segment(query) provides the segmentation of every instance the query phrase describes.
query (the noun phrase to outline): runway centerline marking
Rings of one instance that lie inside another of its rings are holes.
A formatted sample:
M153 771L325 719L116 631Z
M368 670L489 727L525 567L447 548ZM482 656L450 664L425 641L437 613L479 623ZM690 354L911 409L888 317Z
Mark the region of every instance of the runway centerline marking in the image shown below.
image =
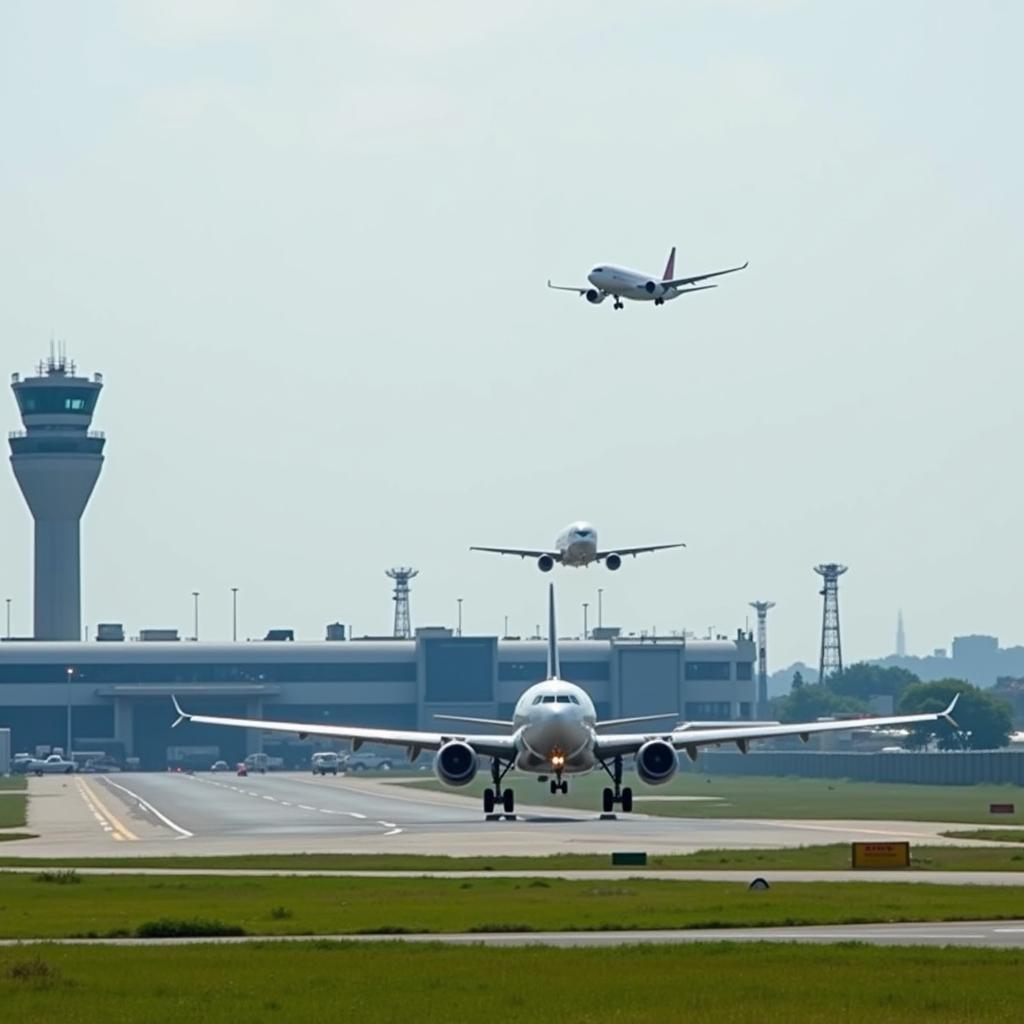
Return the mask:
M353 817L359 819L365 820L367 816L358 812L347 812Z
M395 823L385 821L381 820L378 820L377 823L382 826L386 828L393 829L397 827Z
M298 804L298 808L307 811L313 811L317 809L309 805Z

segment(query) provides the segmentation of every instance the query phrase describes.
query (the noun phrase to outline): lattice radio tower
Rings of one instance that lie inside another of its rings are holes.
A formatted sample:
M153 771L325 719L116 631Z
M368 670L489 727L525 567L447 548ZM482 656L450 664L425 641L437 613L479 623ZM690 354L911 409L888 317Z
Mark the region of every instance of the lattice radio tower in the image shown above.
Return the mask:
M824 585L820 593L823 597L823 614L818 684L823 684L831 675L842 672L842 661L838 596L838 577L848 571L846 566L835 563L828 563L815 566L813 570L824 578Z
M386 570L386 575L395 581L393 599L395 604L394 619L394 638L411 639L412 635L410 619L410 609L409 598L410 592L409 581L418 575L418 570L408 567L398 567Z
M754 601L749 604L756 610L758 626L757 636L758 648L758 695L759 715L764 715L768 700L767 691L767 660L766 656L767 644L767 612L776 605L774 601Z

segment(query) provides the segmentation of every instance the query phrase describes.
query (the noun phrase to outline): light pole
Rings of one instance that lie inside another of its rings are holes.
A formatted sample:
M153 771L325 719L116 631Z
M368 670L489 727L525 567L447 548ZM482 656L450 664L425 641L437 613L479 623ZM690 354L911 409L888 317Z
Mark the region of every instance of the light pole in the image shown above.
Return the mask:
M504 632L503 636L507 639L509 634L508 631L508 615L504 615Z
M72 735L72 684L75 668L70 666L66 669L67 681L67 697L66 720L66 746L64 755L66 760L71 760Z
M582 605L583 611L583 638L584 640L588 639L588 613L589 603L584 601Z
M462 621L462 613L463 597L457 598L458 612L458 622L457 635L461 638L463 634Z
M598 588L597 592L598 598L598 626L600 629L603 625L603 588Z
M194 605L194 629L193 640L198 642L199 636L199 592L192 592L192 594Z
M12 600L9 596L6 600L6 637L9 641L11 637L11 602Z
M233 642L237 642L237 599L238 587L231 587L232 597L232 638Z

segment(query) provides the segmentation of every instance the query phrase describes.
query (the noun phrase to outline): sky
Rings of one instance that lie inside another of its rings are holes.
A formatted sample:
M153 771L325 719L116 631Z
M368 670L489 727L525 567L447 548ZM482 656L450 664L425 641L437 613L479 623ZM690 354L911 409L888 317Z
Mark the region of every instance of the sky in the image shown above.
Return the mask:
M192 630L192 591L200 592L200 638L229 639L234 586L242 637L285 626L312 640L337 619L368 635L391 632L390 565L413 565L412 624L453 624L462 597L465 632L531 634L544 617L547 579L557 581L562 633L581 632L584 601L624 629L732 633L753 617L748 601L771 598L770 662L816 659L821 614L815 563L847 563L839 591L846 661L893 652L898 608L904 609L909 653L927 653L970 631L1024 643L1020 587L1022 325L1018 275L1024 253L1019 45L1024 8L1014 3L651 0L639 12L614 3L344 3L213 0L0 2L0 351L6 371L27 373L59 338L84 372L106 378L93 426L107 432L106 464L83 521L83 621ZM659 273L673 244L680 274L751 263L716 289L664 305L591 306L544 283L578 284L602 261ZM595 522L602 547L685 541L687 548L628 560L617 574L598 567L542 574L529 562L467 551L470 544L545 547L574 518ZM31 519L11 473L0 487L0 572L15 635L31 633ZM7 428L21 426L10 395Z

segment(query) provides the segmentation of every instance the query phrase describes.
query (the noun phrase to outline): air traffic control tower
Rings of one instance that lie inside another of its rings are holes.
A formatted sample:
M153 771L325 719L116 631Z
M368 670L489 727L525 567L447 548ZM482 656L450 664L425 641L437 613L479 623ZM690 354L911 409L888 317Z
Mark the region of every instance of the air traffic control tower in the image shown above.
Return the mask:
M34 519L34 640L80 640L81 632L79 522L103 465L104 436L88 430L103 382L99 373L91 379L76 376L74 363L52 354L38 366L37 375L23 379L13 373L12 384L25 430L10 434L11 463L14 473Z

